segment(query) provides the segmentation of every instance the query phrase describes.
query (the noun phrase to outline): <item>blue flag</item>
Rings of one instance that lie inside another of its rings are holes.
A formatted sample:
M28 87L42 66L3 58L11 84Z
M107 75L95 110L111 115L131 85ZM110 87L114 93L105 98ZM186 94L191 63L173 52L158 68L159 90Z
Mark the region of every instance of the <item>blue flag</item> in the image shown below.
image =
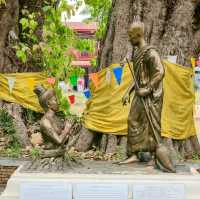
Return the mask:
M89 89L88 89L84 91L84 94L87 99L91 98L91 93Z
M113 68L113 71L117 82L120 86L122 76L123 68L121 67L116 67L118 68Z

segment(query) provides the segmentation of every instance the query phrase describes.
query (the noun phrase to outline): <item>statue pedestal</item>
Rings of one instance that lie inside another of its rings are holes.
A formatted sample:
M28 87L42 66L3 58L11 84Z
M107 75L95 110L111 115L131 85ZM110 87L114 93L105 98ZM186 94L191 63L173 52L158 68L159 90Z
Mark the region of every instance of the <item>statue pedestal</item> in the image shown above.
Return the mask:
M132 165L126 166L116 166L109 163L93 162L89 162L81 167L61 173L46 173L22 172L21 168L19 167L8 181L7 186L0 199L23 199L20 187L29 183L33 183L39 186L46 183L51 183L58 186L58 182L66 185L71 187L71 195L73 192L73 199L81 199L77 195L77 185L82 184L82 191L86 191L87 194L89 194L84 186L89 183L89 185L99 184L104 185L108 185L115 186L116 183L127 186L127 199L133 199L134 187L147 184L155 187L164 186L163 191L158 188L163 195L166 191L170 192L171 189L179 185L183 187L185 194L185 198L180 198L177 192L177 197L160 197L160 199L199 199L200 193L200 174L192 174L187 171L179 172L176 174L171 174L163 173L159 171L145 165L139 164ZM88 195L87 199L93 199L96 197L89 197ZM109 199L110 198L105 196L101 198ZM41 196L37 199L44 199ZM31 197L27 196L26 198L28 199ZM135 196L134 199L138 199ZM72 197L65 198L67 199Z

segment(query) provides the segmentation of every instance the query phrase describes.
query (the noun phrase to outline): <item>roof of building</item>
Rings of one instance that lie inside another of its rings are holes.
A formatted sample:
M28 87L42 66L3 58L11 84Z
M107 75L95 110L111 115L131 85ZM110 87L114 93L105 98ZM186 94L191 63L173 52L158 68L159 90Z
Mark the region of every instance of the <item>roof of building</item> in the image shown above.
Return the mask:
M91 66L91 62L89 61L72 61L71 64L73 66L78 66L85 67L86 68Z
M88 51L84 52L80 52L79 50L72 48L70 48L68 52L70 54L74 56L76 60L83 61L89 61L96 56L96 55L95 51L94 53L86 52Z
M88 23L78 22L66 22L66 25L73 29L74 31L79 32L86 32L95 33L97 29L97 23L95 22Z

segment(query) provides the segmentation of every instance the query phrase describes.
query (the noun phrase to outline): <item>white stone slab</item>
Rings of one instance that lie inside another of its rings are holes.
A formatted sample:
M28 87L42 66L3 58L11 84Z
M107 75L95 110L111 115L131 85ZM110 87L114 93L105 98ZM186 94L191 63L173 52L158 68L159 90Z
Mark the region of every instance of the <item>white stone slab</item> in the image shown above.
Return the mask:
M139 184L134 186L133 189L133 198L136 199L186 199L185 191L185 187L184 184L157 184L153 183L155 184Z
M6 189L0 197L0 199L20 199L20 187L24 182L29 183L38 183L40 184L44 182L54 183L58 183L58 182L66 184L66 185L71 184L74 191L74 197L76 194L76 190L77 185L82 184L114 184L119 183L123 185L129 185L129 192L128 199L133 199L133 187L138 185L151 184L165 184L166 188L168 184L172 184L174 187L178 184L184 184L185 189L186 199L200 199L200 175L182 174L169 174L165 173L161 174L132 174L128 175L122 174L89 174L67 173L19 173L20 167L12 176L9 180Z
M72 185L64 183L58 182L49 182L45 181L43 182L35 182L31 183L23 182L20 186L20 199L61 199L71 199L72 197Z
M117 183L110 184L104 183L106 184L98 183L87 183L85 184L81 183L83 184L78 184L74 186L74 199L128 199L128 185L124 184L115 184Z

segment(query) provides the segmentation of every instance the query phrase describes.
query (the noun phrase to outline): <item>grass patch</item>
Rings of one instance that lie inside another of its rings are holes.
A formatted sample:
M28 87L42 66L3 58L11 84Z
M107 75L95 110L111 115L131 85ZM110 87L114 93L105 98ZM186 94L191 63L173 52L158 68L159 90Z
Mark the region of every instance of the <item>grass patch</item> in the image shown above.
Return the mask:
M9 157L18 158L21 154L21 146L17 138L15 133L16 133L14 126L14 122L12 116L4 109L0 109L0 127L3 131L5 135L7 135L9 138L9 144L6 148L5 150L5 154Z
M19 158L21 155L22 149L20 145L16 143L13 144L8 146L8 147L5 151L5 155L12 158Z
M41 150L38 148L32 148L30 152L30 155L32 159L36 159L40 158L41 154Z

